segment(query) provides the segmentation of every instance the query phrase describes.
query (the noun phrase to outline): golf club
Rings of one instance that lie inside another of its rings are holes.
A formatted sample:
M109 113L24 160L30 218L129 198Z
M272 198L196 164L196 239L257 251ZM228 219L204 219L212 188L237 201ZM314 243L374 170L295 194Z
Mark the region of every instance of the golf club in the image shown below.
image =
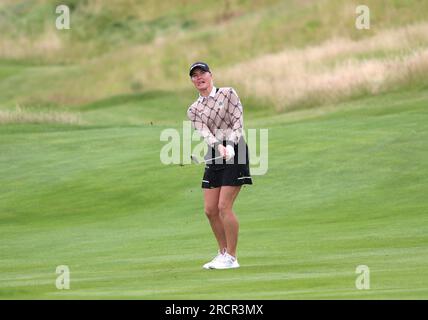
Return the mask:
M190 157L191 157L192 162L196 164L207 163L207 162L222 158L224 157L222 156L221 156L205 160L201 161L198 160L197 157L192 154Z

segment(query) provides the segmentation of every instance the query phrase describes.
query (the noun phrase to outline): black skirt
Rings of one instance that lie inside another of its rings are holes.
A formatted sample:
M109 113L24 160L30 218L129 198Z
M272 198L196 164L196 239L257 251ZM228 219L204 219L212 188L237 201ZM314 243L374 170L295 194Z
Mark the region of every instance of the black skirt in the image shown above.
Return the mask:
M207 162L202 180L202 188L209 189L224 186L240 186L246 184L253 184L250 172L249 163L249 156L248 147L244 139L242 137L238 144L234 145L235 157L227 161L222 158ZM205 156L205 160L211 159L220 156L219 151L211 147ZM223 145L226 146L227 142L223 140Z

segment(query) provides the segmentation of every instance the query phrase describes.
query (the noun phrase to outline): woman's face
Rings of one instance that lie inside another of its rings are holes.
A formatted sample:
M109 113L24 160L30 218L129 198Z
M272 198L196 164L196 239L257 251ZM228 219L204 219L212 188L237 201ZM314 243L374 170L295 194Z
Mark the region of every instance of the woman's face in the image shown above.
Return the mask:
M202 91L206 90L211 86L212 82L212 74L203 70L199 69L196 69L192 74L191 79L194 85L197 90Z

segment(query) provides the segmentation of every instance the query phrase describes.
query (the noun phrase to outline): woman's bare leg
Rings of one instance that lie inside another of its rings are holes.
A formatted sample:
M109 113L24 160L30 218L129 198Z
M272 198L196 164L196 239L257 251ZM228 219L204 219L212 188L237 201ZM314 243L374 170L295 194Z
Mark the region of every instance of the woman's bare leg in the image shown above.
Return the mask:
M232 256L236 257L236 251L238 239L239 225L238 219L232 210L233 204L242 186L222 186L220 192L218 204L218 208L223 224L225 232L227 245L227 252Z
M219 214L219 209L218 204L219 202L220 188L215 188L211 189L204 189L204 194L205 212L207 217L209 221L213 232L217 240L220 252L223 252L224 249L227 248L227 244L225 231L222 220Z

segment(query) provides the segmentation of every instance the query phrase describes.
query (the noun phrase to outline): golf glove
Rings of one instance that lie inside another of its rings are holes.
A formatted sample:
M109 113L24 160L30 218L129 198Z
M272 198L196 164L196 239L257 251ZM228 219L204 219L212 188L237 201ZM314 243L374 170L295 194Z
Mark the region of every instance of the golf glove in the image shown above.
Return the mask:
M233 146L229 145L227 145L226 148L227 152L226 156L226 160L228 161L232 158L233 158L235 154Z

